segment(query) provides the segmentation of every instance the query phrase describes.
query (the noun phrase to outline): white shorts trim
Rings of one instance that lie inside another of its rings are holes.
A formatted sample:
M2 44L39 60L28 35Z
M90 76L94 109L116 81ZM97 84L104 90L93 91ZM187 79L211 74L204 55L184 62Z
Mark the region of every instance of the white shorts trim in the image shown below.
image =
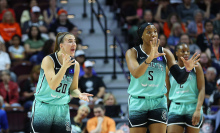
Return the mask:
M166 122L165 122L153 119L149 118L148 120L149 120L161 123L166 124L168 123Z

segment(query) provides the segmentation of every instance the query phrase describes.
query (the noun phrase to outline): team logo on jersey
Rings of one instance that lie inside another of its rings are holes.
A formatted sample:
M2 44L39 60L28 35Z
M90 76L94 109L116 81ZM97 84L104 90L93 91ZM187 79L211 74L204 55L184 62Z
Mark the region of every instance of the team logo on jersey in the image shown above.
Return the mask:
M161 117L163 120L167 120L167 112L168 111L164 110L163 109Z
M69 71L70 74L73 74L74 73L74 69L72 68L70 68Z
M158 56L160 57L157 57L157 61L163 61L163 60L162 56Z

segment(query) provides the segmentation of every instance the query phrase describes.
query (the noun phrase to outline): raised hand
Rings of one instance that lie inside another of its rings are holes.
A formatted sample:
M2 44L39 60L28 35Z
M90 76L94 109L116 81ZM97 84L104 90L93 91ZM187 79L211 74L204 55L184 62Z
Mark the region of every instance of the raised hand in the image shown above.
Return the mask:
M160 43L160 39L157 40L156 36L155 38L154 36L153 41L150 41L151 48L151 52L149 56L149 59L150 57L153 61L153 59L158 57L161 56L165 55L165 53L160 53L158 52L158 48Z
M79 95L79 99L89 102L89 98L87 97L92 96L93 96L93 94L85 93L80 93Z
M197 63L200 59L199 60L200 54L197 55L197 52L195 53L194 54L190 59L186 61L182 56L181 59L183 62L186 69L186 70L191 71L194 67L198 67Z
M70 66L75 64L74 60L75 62L75 59L71 59L71 58L68 54L64 55L62 52L63 62L62 66L66 68L66 69L70 67Z

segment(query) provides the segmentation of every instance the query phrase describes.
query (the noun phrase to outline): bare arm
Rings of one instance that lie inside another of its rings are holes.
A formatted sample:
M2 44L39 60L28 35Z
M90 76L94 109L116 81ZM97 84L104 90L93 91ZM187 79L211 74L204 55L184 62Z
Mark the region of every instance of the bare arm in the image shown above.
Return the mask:
M162 3L161 5L160 3L157 9L156 14L154 18L156 21L161 22L165 22L165 20L161 19L161 11L163 7Z
M101 133L101 128L103 120L103 118L101 117L96 118L98 119L98 123L95 129L90 132L91 133Z
M98 94L97 92L97 97L101 98L104 94L105 92L105 87L100 87L99 90Z
M73 76L73 81L70 87L71 95L71 96L75 97L79 97L80 92L81 93L79 89L78 88L78 80L79 72L80 66L79 68L79 64L76 60L75 68L74 77Z
M55 74L54 67L54 63L50 57L48 56L45 57L42 62L42 68L44 71L46 79L51 89L54 90L57 88L61 81L68 67L75 64L76 63L72 63L73 61L72 59L70 62L70 57L67 55L63 56L63 61L64 59L62 66L57 74Z
M30 93L26 91L23 93L23 96L26 98L28 98L34 95L35 91L34 92L30 92Z
M203 70L200 64L198 65L200 66L196 67L197 86L197 87L199 91L198 100L196 110L199 110L200 111L204 101L205 93L205 86L204 75Z
M34 49L30 48L30 45L29 44L25 44L24 47L26 52L28 53L32 53L40 51L42 48Z
M48 17L47 12L45 9L43 13L44 21L49 25L50 24L53 18L53 11L52 13L51 11L52 15L51 13L50 17Z
M126 19L128 21L135 20L133 19L138 19L140 18L136 15L132 16L127 16Z
M170 104L169 95L170 87L169 74L168 76L169 70L167 66L166 68L166 81L167 93L166 94L167 98L167 102L168 106Z
M168 69L172 68L170 67L178 63L175 62L175 59L173 55L169 49L163 48L164 52L165 53L166 53L167 63Z
M206 12L204 13L204 17L207 19L209 19L210 15L211 1L207 0L203 1L205 2L206 8Z
M201 108L203 104L205 95L205 87L204 74L201 66L198 62L199 66L196 69L197 86L197 87L199 91L197 104L196 109L193 115L192 120L192 124L195 125L199 123L201 114L200 115Z

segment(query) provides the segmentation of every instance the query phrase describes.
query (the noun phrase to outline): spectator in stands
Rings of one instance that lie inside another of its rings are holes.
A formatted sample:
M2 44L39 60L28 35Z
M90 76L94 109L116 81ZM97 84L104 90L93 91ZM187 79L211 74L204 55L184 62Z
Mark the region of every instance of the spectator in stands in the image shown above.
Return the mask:
M9 70L11 66L11 62L9 54L6 52L5 53L5 49L6 49L4 44L0 42L0 72L4 70ZM17 78L16 74L13 72L10 73L11 78L15 83L17 79Z
M8 124L7 115L5 111L3 110L2 109L3 103L4 105L4 101L1 95L0 97L0 132L4 133L8 133L9 132L9 128Z
M46 41L45 42L43 46L42 50L35 54L31 56L29 60L31 60L29 61L35 64L41 64L42 61L45 56L50 54L53 53L53 49L55 44L55 41L51 39L50 39Z
M197 3L196 3L200 9L201 9L205 12L204 17L207 19L211 19L215 18L216 15L219 10L219 4L215 2L214 4L214 1L216 0L204 0L200 1L202 0L197 0Z
M80 70L79 77L81 77L85 74L84 69L84 63L86 59L85 54L86 53L82 50L77 50L75 54L75 56L76 62L77 60L80 65ZM92 67L92 74L96 76L96 73L94 69Z
M204 14L202 10L198 9L194 11L194 20L189 22L188 27L187 25L188 31L188 33L190 36L191 37L194 39L196 39L198 35L202 34L205 30L204 25L203 27L204 23L203 18L204 18Z
M209 98L210 96L216 88L215 89L216 83L216 78L217 74L216 76L217 72L216 69L213 67L209 67L206 72L205 77L205 95L206 93L205 98Z
M0 51L6 52L6 48L4 42L0 41Z
M31 108L33 103L34 97L34 93L35 93L38 80L40 71L40 67L41 69L40 65L35 65L32 69L30 74L30 78L27 79L24 84L24 88L22 88L23 90L23 96L25 100L24 106L25 110L31 110Z
M132 2L135 2L131 4L131 3L126 6L126 8L124 8L122 12L124 12L121 14L123 14L128 25L128 29L129 29L133 26L136 25L142 21L143 14L145 7L145 2L142 1L144 0L137 0Z
M74 26L68 19L67 16L68 14L66 10L62 9L60 9L57 14L58 14L58 18L55 22L55 23L52 24L49 30L49 34L50 38L55 40L55 35L57 35L57 33L62 32L68 32L72 30Z
M117 101L115 97L112 93L105 93L104 95L103 102L105 106L108 106L117 105Z
M8 8L8 4L7 0L0 0L0 23L2 21L3 15L6 11L10 11L12 13L14 20L16 19L14 10L12 8Z
M160 34L159 36L160 42L160 46L164 48L168 48L169 50L169 46L167 44L167 39L165 35L164 34Z
M177 22L173 24L169 38L168 37L167 42L169 46L171 49L172 53L173 51L172 50L174 50L176 45L179 43L180 37L182 33L183 35L183 29L182 31L181 24Z
M83 92L89 93L94 95L93 99L93 103L97 104L95 103L101 100L100 99L104 98L103 97L105 92L105 88L106 88L104 83L102 79L101 78L94 75L93 74L92 72L93 64L91 61L85 61L84 65L84 69L83 67L85 73L79 80L79 89Z
M82 50L82 40L79 36L79 31L77 26L74 26L72 30L69 32L72 33L75 37L77 46L77 50Z
M18 90L19 92L19 87L17 83L12 81L11 82L10 75L10 71L8 70L4 70L2 71L1 72L1 76L2 82L0 82L0 94L3 98L5 103L5 107L16 106L22 106L18 103L19 101L19 95Z
M183 0L183 3L180 4L176 7L177 11L178 14L183 22L187 24L188 23L191 21L193 21L194 18L193 13L195 10L199 9L197 5L193 3L191 3L191 0Z
M213 37L214 33L213 26L213 22L210 20L206 20L204 24L205 30L205 32L201 33L203 34L198 35L196 43L200 48L202 52L205 52L207 48L211 45L211 41Z
M39 20L40 13L41 11L40 7L36 6L33 6L31 10L30 15L31 16L30 20L24 22L23 26L22 27L22 32L23 34L27 34L32 26L37 26L42 33L46 33L48 31L47 26L47 25L43 20Z
M38 27L36 26L31 26L29 31L28 34L28 39L24 42L24 46L26 54L29 56L30 56L42 50L44 44L46 40L47 39L45 39L41 37L41 33Z
M5 70L9 70L11 65L11 62L10 57L8 53L4 52L5 45L2 43L0 43L0 71Z
M36 65L37 64L41 64L42 61L44 57L54 52L53 51L53 50L55 43L56 42L51 39L47 40L44 44L44 45L42 49L37 55Z
M201 64L203 68L204 74L206 74L206 72L207 68L212 66L216 68L215 69L217 70L217 75L219 75L220 71L220 66L209 58L207 54L208 53L202 52L200 56L200 64Z
M167 23L166 21L163 26L164 33L167 38L169 38L171 31L172 28L174 23L179 22L177 23L181 24L181 27L184 32L186 32L185 26L184 25L181 21L180 16L179 18L178 14L174 13L173 13L169 14L169 15L167 19Z
M105 115L105 109L104 105L97 104L99 105L95 105L93 111L94 109L94 113L95 117L92 118L87 121L87 129L89 133L114 133L116 130L115 121L113 119L106 116Z
M24 47L23 47L21 42L21 38L20 36L16 34L16 35L13 36L11 42L11 47L10 45L8 49L10 57L13 63L13 61L17 62L16 61L24 60L25 58L25 51Z
M71 124L72 132L75 133L84 133L84 132L86 129L86 123L83 123L82 120L87 117L90 112L90 108L86 105L84 104L80 106L77 111L77 115L71 119Z
M37 6L38 6L37 0L29 0L29 9L28 10L24 10L22 13L20 20L21 27L23 27L24 22L29 21L31 19L31 15L30 12L32 11L32 7ZM40 13L39 18L39 20L43 20L43 17Z
M139 22L135 25L131 25L133 26L129 29L128 34L129 32L130 36L131 34L133 39L137 38L137 32L136 32L139 26L143 24L144 23L150 22L151 24L154 20L153 19L153 14L151 10L145 10L143 16L143 20L139 20Z
M185 33L181 35L180 38L180 43L187 43L185 44L189 45L190 53L190 57L194 56L193 55L193 53L197 52L199 55L201 52L201 51L199 47L198 46L198 45L192 43L192 41L189 36L189 35Z
M217 13L216 17L213 23L214 27L214 32L220 35L220 10L219 13Z
M220 43L220 35L218 34L214 34L213 37L212 42L208 49L206 51L207 55L208 53L209 58L210 58L214 61L218 62L219 65L220 63L220 58L219 60L220 56L220 45L219 47Z
M171 4L170 6L169 0L158 0L158 7L157 7L154 19L159 22L162 23L166 22L166 19L169 15L170 14L174 12L175 12L175 10L172 6Z
M0 23L0 34L4 40L6 44L10 45L8 43L16 33L18 35L21 36L21 29L18 23L16 23L14 18L13 17L11 12L10 11L6 11L3 16L2 23ZM7 47L8 49L8 46Z
M49 3L49 7L48 8L44 10L43 14L44 18L44 20L47 24L49 26L55 22L58 17L57 12L58 12L60 8L58 6L57 8L56 1L57 0L50 0Z
M218 79L216 83L216 87L217 89L213 91L214 92L210 95L209 100L209 106L214 105L220 105L220 79Z

